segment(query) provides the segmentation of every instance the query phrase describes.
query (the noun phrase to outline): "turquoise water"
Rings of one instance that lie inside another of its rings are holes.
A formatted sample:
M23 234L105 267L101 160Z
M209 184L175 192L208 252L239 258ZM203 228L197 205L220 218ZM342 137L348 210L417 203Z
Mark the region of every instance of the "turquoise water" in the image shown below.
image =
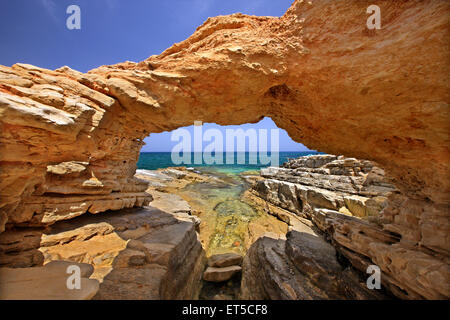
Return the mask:
M205 164L207 163L197 164L193 164L194 156L195 155L191 154L191 164L174 164L172 160L170 152L144 152L140 154L138 164L137 162L138 169L142 169L153 170L163 168L180 166L191 167L214 167L215 171L231 174L237 174L244 171L253 170L257 170L263 167L267 167L267 164L261 164L255 153L245 152L245 163L239 165L237 162L238 153L235 153L234 160L234 164L225 164L225 152L223 155L223 164ZM308 155L319 154L319 152L313 151L307 151L303 152L279 152L279 166L285 162L290 158L295 158ZM256 164L250 163L250 159L256 159L258 160Z
M156 153L141 153L137 164L139 169L152 170L178 166L193 167L206 176L217 178L201 182L190 183L174 192L187 201L202 221L200 228L200 238L208 257L212 254L234 252L244 255L247 249L252 243L255 230L261 230L278 233L284 233L287 227L283 225L274 218L247 201L243 196L250 184L239 174L245 171L257 171L262 167L268 166L259 162L251 163L250 159L260 159L253 157L257 154L248 152L239 154L245 156L245 163L237 164L238 153L234 154L235 164L194 164L190 163L184 164L172 163L171 152L158 152ZM306 152L279 152L279 165L290 159L319 153L314 151ZM262 226L258 229L251 229L255 223ZM226 157L224 153L224 163ZM193 160L193 154L190 159Z

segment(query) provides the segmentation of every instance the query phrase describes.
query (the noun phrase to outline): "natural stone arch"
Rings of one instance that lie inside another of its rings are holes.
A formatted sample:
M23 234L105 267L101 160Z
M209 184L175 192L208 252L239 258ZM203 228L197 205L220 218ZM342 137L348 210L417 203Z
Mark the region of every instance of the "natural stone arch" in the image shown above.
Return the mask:
M449 157L448 52L449 4L441 1L379 2L382 15L382 30L366 30L368 1L312 2L296 1L282 17L256 17L239 14L210 18L188 39L140 63L127 62L98 68L83 74L65 67L52 71L22 64L0 68L1 150L1 226L48 224L61 219L68 219L88 211L93 213L146 203L145 186L133 177L142 141L149 133L165 131L192 124L195 119L222 125L255 122L268 115L294 139L312 149L377 161L387 171L403 195L392 197L390 208L385 211L385 229L401 234L404 243L422 246L448 256Z

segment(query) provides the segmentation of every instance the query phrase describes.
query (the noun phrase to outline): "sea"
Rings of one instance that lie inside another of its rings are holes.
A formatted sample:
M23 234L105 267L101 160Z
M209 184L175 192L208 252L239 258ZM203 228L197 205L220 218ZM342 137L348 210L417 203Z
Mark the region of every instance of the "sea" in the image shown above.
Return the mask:
M224 152L222 164L208 164L203 161L199 164L194 164L193 162L195 154L191 153L191 163L183 163L179 164L172 161L172 152L141 152L139 158L137 165L138 169L142 169L151 170L182 166L187 167L209 169L214 169L214 171L221 172L228 174L238 174L242 172L258 170L263 167L270 166L274 164L265 164L261 163L257 153L248 152L242 153L235 152L234 157L234 161L231 165L226 162L226 156ZM278 152L278 164L280 166L291 158L296 158L310 155L323 154L316 151L304 151L300 152ZM246 161L237 164L239 156ZM267 156L271 156L270 151ZM241 157L245 154L245 158Z
M215 178L200 182L190 183L176 191L177 195L188 201L198 217L202 220L203 226L200 233L200 238L208 256L216 254L233 252L244 255L250 244L249 223L265 225L268 231L274 231L278 230L272 216L268 215L260 208L248 202L243 196L245 192L250 186L244 177L250 175L259 175L259 169L269 165L260 163L258 154L249 152L241 153L234 152L234 164L208 164L203 162L199 164L187 163L178 164L172 161L172 154L168 152L142 152L137 165L139 170L153 170L180 166L194 168L196 172ZM296 158L319 153L315 151L306 151L302 152L278 152L278 162L280 166L290 158ZM239 155L244 159L244 163L236 163ZM223 153L223 163L226 163L226 155ZM194 161L194 154L190 153L190 159Z

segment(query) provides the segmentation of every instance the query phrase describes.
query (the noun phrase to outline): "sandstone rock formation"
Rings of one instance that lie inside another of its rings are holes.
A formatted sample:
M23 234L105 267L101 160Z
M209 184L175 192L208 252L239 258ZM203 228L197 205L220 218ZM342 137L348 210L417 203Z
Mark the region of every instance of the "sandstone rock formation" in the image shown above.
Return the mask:
M254 193L266 200L270 203L306 218L311 216L313 208L324 208L343 212L351 215L374 220L379 220L379 214L387 205L387 196L396 188L385 178L383 170L377 167L369 161L363 161L352 158L347 158L330 155L306 156L283 164L283 168L271 167L261 169L261 176L266 179L256 181L253 187Z
M238 273L242 271L241 265L243 258L241 255L231 252L229 253L219 254L213 255L209 257L207 263L208 267L203 274L203 280L211 282L223 282L228 280Z
M233 265L232 266L220 267L208 267L205 271L203 275L203 279L206 281L213 282L223 282L228 280L233 276L238 273L243 269L239 266Z
M89 300L96 294L99 288L98 280L88 279L94 270L91 265L87 264L63 261L53 261L42 267L30 268L0 268L0 300ZM80 268L80 288L69 289L67 285L67 280L71 273L67 274L68 266L76 266Z
M62 221L44 229L35 229L31 232L10 230L0 234L1 243L0 260L3 264L23 270L39 270L39 267L31 268L24 268L46 263L44 267L56 260L62 260L93 265L93 273L88 276L101 282L98 291L91 295L95 299L193 299L198 296L201 286L201 279L206 261L205 254L197 237L194 224L189 220L180 219L176 216L153 207L146 207L141 209L124 209L116 212L82 216L68 221ZM59 277L57 273L54 281L66 281L67 275ZM34 297L24 291L21 297L26 299Z
M265 239L260 241L251 249L244 265L243 286L243 297L259 299L268 298L262 294L267 288L251 293L249 288L261 277L267 279L266 287L281 277L288 278L288 274L279 271L277 267L262 267L274 263L275 258L266 252L271 250L278 253L278 259L289 259L300 273L307 274L307 281L334 275L335 279L329 279L318 285L328 298L371 298L364 294L354 293L361 290L360 286L352 286L347 283L348 277L342 280L343 275L355 272L350 269L345 271L334 262L336 254L330 245L317 238L321 235L330 240L344 261L364 275L369 265L377 265L382 271L381 280L383 286L395 296L405 299L444 299L450 296L449 285L447 280L450 275L448 259L431 251L412 247L408 241L404 241L401 234L394 232L392 226L386 223L385 215L391 214L386 204L388 200L398 198L398 192L385 178L382 170L370 162L329 155L318 155L292 160L284 164L282 168L271 168L261 169L261 174L265 179L255 181L249 197L255 196L254 201L265 207L267 212L277 216L290 224L292 230L286 241ZM300 298L317 298L302 291L308 286L302 280L289 285L295 294L280 293L278 286L274 297L295 299ZM332 282L339 287L340 282L348 289L324 288L327 282ZM316 265L336 266L332 272L315 266ZM303 257L295 264L296 256L310 254L308 258ZM307 232L316 236L312 238L302 234ZM305 227L305 223L314 228L315 232ZM304 248L306 242L315 249ZM304 241L293 241L300 237ZM307 263L308 259L313 259L312 263ZM326 263L319 262L326 258ZM300 231L301 235L294 237ZM288 264L280 268L286 268Z
M441 288L448 276L450 243L449 194L449 75L448 38L450 3L443 1L378 1L382 14L382 30L366 29L366 9L372 1L308 1L296 0L282 17L256 17L239 14L209 18L191 37L142 62L126 62L81 73L66 67L52 71L25 64L16 64L11 67L0 66L0 231L19 226L41 226L76 217L87 212L92 213L144 205L152 199L145 192L147 185L134 177L139 151L148 133L165 131L192 124L194 120L224 124L238 124L258 121L268 115L295 140L303 143L311 149L376 161L385 170L400 193L391 197L383 215L383 229L400 236L401 248L390 252L390 260L401 259L400 270L393 266L389 273L402 274L406 272L420 283L411 290L426 298L449 296L449 287ZM411 270L406 265L410 256L424 254L440 263L418 267L422 257L416 259ZM417 279L418 274L435 279L431 283ZM373 249L375 253L385 250L380 246Z
M150 217L143 214L142 210L138 210L133 217L125 213L124 217L129 221L141 220L146 222L136 229L122 231L121 236L128 240L127 249L119 253L112 265L112 270L104 277L95 299L196 299L200 291L202 274L205 264L205 255L192 222L182 221L171 215L158 210L155 212L147 208L143 210L150 211Z
M146 191L153 198L150 205L174 215L179 219L193 222L197 227L202 245L208 256L224 253L228 256L233 256L229 250L233 251L240 258L257 238L268 232L284 235L287 231L287 224L266 213L257 206L253 207L249 206L242 197L241 190L245 189L242 179L236 176L231 176L206 169L190 169L182 167L153 170L137 170L135 177L149 182L149 186Z
M241 255L234 253L226 253L224 254L219 254L209 257L207 264L211 267L226 267L236 265L241 265L243 258Z
M242 265L243 269L240 299L265 299L298 300L323 299L385 299L390 297L381 292L368 289L364 280L350 267L344 267L338 262L334 247L323 239L312 227L312 225L305 221L296 226L293 230L289 231L285 239L274 238L269 236L261 237L250 249Z

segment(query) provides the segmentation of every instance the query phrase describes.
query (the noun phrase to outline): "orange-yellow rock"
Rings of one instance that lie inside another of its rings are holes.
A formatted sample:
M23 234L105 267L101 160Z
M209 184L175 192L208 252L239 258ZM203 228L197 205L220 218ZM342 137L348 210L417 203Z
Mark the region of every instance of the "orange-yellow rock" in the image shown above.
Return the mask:
M65 66L53 71L26 64L16 64L11 67L0 67L0 232L6 227L50 224L84 214L143 205L152 199L145 191L147 185L134 177L139 151L149 133L161 132L192 124L196 120L226 125L257 122L265 116L270 117L294 139L312 149L375 161L385 170L401 193L391 197L383 215L383 228L399 235L404 243L447 259L450 251L450 222L449 135L450 129L449 86L450 63L449 54L450 3L446 1L377 1L382 13L382 29L368 31L366 9L373 1L306 1L296 0L282 17L258 17L239 14L210 18L187 39L139 63L127 62L101 67L83 74ZM78 166L68 168L67 163L81 164L85 169Z

